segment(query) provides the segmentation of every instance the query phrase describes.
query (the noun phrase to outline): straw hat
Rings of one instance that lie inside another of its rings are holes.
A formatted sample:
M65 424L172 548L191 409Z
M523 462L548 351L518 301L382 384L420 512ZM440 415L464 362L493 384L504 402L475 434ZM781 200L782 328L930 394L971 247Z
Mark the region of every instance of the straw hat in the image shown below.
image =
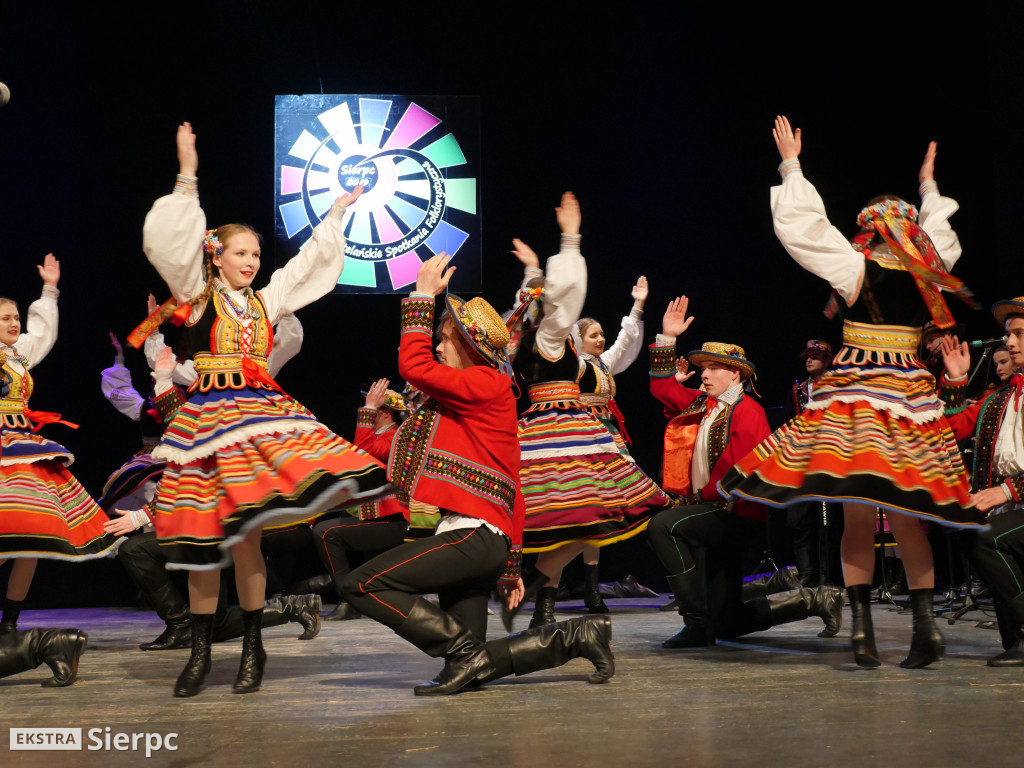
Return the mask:
M997 322L1003 327L1007 318L1011 315L1019 314L1024 316L1024 295L1013 299L996 302L992 307L992 313Z
M475 350L491 363L503 370L510 368L506 349L510 339L509 331L503 319L487 301L480 297L475 297L467 301L448 293L445 299L449 315L453 319L463 336Z
M741 371L741 377L748 377L754 374L756 369L753 363L746 358L743 348L736 345L717 342L705 342L701 349L689 352L686 357L691 364L696 365L706 362L717 362L737 368Z

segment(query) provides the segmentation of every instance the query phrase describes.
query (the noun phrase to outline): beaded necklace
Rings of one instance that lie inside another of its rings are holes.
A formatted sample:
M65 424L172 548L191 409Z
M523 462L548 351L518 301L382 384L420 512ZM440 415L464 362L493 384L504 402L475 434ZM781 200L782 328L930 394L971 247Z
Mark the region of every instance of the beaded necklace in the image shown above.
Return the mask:
M259 319L259 313L253 305L251 297L247 297L246 307L239 307L228 293L225 291L220 294L230 306L238 318L242 320L246 318L253 320Z

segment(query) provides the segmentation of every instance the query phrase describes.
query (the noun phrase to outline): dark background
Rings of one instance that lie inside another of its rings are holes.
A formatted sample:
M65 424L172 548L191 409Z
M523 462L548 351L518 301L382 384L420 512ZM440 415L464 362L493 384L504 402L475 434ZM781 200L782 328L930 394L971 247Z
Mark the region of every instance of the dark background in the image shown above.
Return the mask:
M511 237L521 237L543 255L558 248L553 209L562 190L573 189L581 201L589 281L586 311L613 331L631 303L628 290L640 273L652 282L646 334L651 341L669 298L686 292L696 320L681 345L685 351L711 339L741 344L758 367L757 387L767 406L778 405L802 367L797 355L808 337L839 341L839 329L821 316L828 286L793 263L773 236L767 197L779 161L770 133L773 116L783 112L804 130L803 165L840 229L853 235L855 214L875 193L892 192L916 201L917 171L929 139L940 142L936 176L943 192L964 206L953 220L965 252L956 270L984 304L1024 293L1016 231L1022 204L1020 20L1012 4L910 4L899 9L845 2L749 12L736 2L701 8L634 3L600 11L595 3L567 2L542 12L515 3L428 5L377 2L366 11L341 2L149 4L125 11L35 3L9 3L0 22L0 77L12 90L12 100L0 113L0 216L2 235L0 294L17 299L24 313L41 288L34 266L50 250L62 261L60 339L36 370L35 409L60 411L82 429L47 428L76 454L75 473L93 494L136 447L138 429L102 400L98 372L113 362L107 331L125 335L144 315L147 292L166 297L166 289L141 252L141 223L154 198L171 191L176 170L174 126L189 119L198 133L200 192L210 224L243 219L268 235L273 229L273 106L277 93L473 94L481 97L484 294L501 307L510 299L521 272L509 251ZM381 375L396 378L397 298L331 295L298 313L306 331L304 351L279 375L283 387L337 431L351 437L359 388ZM28 605L121 602L131 597L117 564L42 562ZM657 473L663 418L648 392L643 358L617 380L638 463ZM615 578L628 569L652 581L659 579L640 541L607 550L602 577ZM954 301L950 306L974 339L1000 333L987 311L972 312ZM147 385L141 354L128 353L139 389Z

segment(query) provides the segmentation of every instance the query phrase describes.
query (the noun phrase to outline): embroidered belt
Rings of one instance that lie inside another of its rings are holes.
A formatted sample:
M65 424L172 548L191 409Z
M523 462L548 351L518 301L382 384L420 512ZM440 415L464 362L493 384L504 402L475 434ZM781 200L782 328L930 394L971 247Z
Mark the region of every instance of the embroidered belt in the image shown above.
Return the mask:
M608 407L611 399L610 395L606 393L583 393L581 392L579 396L580 403L589 408L594 409L605 409L611 411Z
M913 354L917 352L921 336L921 327L878 325L858 323L847 320L844 324L843 331L843 339L844 345L869 351Z
M528 387L528 394L532 405L538 405L546 403L563 403L577 405L580 401L580 392L579 385L574 382L563 381L534 384Z
M204 352L194 355L194 363L197 374L202 375L207 374L243 372L243 356L239 354L217 354ZM250 355L249 359L265 370L267 366L267 358L256 355Z
M248 387L259 389L279 389L266 372L266 358L261 356L248 356L249 366L244 365L246 358L239 354L226 354L198 353L193 357L198 378L189 390L207 392L213 389L221 390L228 389L238 390Z
M22 414L25 407L25 402L20 397L17 399L0 399L0 414Z

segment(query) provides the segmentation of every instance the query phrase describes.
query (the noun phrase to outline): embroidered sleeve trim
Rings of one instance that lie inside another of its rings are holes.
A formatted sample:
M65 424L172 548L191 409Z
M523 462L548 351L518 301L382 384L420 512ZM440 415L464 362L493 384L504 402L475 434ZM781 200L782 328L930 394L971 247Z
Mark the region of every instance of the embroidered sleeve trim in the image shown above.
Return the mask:
M401 309L401 333L410 332L432 334L434 307L434 301L415 297L408 297L402 300Z
M377 411L375 409L366 407L360 407L357 412L357 428L364 427L373 428L375 424Z
M500 579L503 581L510 581L515 582L520 578L522 561L522 545L516 545L511 547L506 567Z
M674 376L676 372L676 350L675 345L667 346L660 346L653 343L650 347L650 375L654 377L663 378L670 376Z
M155 396L152 401L164 423L168 425L176 413L187 403L187 399L181 389L177 386L173 386L159 395Z

